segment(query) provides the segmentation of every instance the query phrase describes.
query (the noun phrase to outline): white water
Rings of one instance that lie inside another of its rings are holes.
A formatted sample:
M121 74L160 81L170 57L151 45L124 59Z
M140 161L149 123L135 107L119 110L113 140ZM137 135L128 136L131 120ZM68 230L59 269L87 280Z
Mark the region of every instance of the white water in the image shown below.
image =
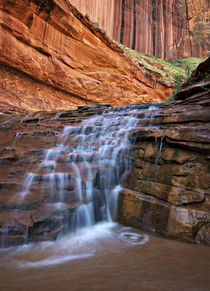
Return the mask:
M122 190L121 183L131 169L131 163L129 159L129 147L130 143L128 137L131 130L136 127L139 121L136 109L130 110L126 109L119 112L112 111L98 116L91 117L82 121L78 126L65 126L58 138L56 147L46 150L44 159L38 164L36 172L27 173L24 183L23 189L19 195L23 201L33 188L34 183L38 180L42 179L43 183L48 184L49 191L55 206L59 209L57 202L65 203L65 196L69 183L73 183L74 189L80 203L72 220L70 231L76 231L81 228L93 226L96 222L101 221L112 222L115 218L117 213L118 195L119 191ZM63 164L62 168L60 162L61 158Z
M149 239L148 235L137 231L129 227L123 227L115 223L101 222L89 228L84 228L78 229L76 233L70 233L67 235L56 241L51 241L34 244L30 244L18 247L13 247L7 250L14 266L21 268L36 268L54 265L62 264L66 262L81 259L99 255L101 251L107 250L113 246L120 248L124 248L128 246L145 244Z
M132 167L129 157L129 149L130 143L128 138L131 130L139 126L139 113L144 118L149 119L153 114L155 109L152 105L144 114L145 110L133 109L126 109L109 110L103 114L98 116L94 116L86 119L76 126L65 126L57 139L56 147L52 147L45 151L44 158L40 160L34 172L26 173L22 191L16 194L23 203L26 198L30 199L30 195L33 191L34 185L39 185L41 194L42 191L49 192L51 199L47 202L46 207L52 207L56 210L61 211L67 207L66 198L69 195L76 195L78 206L72 218L67 224L66 228L70 234L63 237L63 230L59 233L56 242L47 242L39 243L38 246L31 244L20 247L15 251L24 253L35 248L36 257L42 258L37 261L23 262L19 265L29 267L42 266L50 264L59 264L63 262L93 256L98 246L105 243L117 241L132 244L145 244L148 240L148 236L130 229L131 228L124 228L114 223L117 215L118 197L119 193L122 189L122 183ZM49 256L44 256L46 249L49 250ZM28 236L26 232L24 242L27 243ZM4 240L4 247L6 240L6 234ZM74 189L69 192L69 188ZM43 254L39 252L43 249ZM59 119L60 115L55 117ZM42 190L43 185L46 187ZM56 252L56 256L52 255Z

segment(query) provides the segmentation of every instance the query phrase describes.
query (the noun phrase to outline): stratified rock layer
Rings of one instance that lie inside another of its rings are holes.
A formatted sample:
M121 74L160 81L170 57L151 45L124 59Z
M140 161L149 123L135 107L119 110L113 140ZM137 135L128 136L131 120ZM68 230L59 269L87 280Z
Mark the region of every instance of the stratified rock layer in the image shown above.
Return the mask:
M103 110L110 107L110 105L99 105L82 106L75 110L65 111L59 114L43 112L25 116L21 114L4 114L0 115L0 247L4 247L18 245L29 242L35 242L55 239L60 235L71 229L71 220L77 208L82 203L78 196L78 185L77 178L81 178L81 184L84 186L84 182L89 179L88 170L93 166L93 180L101 169L103 173L109 171L110 167L93 160L90 164L80 162L84 157L75 156L75 164L78 170L75 174L74 168L69 167L74 163L69 160L69 154L74 151L74 146L79 145L77 127L83 119L96 114L101 114ZM67 141L65 137L59 141L59 136L63 132L64 126L72 127L72 130L68 137ZM55 170L52 161L45 165L42 164L46 160L47 156L55 159L56 166ZM61 176L66 178L66 183L59 182ZM62 142L62 148L56 148L58 142ZM77 175L80 167L81 177ZM52 176L54 181L52 187Z
M79 13L69 2L64 0L55 1L16 1L0 0L0 101L11 105L25 111L31 111L75 108L79 105L108 102L114 105L155 101L160 102L169 94L170 89L158 83L155 75L151 73L146 76L141 69L126 58L118 47L107 38L105 34Z
M75 163L80 174L81 186L90 181L95 185L103 185L101 177L109 177L113 187L117 185L116 175L124 179L123 188L119 197L118 219L121 223L173 238L192 242L210 244L210 174L209 170L210 150L210 105L209 82L203 69L208 67L209 58L205 63L199 65L198 69L193 72L191 81L199 79L199 83L183 88L176 96L176 101L170 103L130 105L123 107L118 107L111 109L109 104L85 106L81 106L76 110L70 110L58 113L52 113L41 112L29 115L5 114L0 114L0 241L2 246L15 245L31 242L55 239L59 235L71 230L70 224L78 206L88 202L87 192L84 200L79 200L78 176L78 172L68 166ZM133 125L125 132L130 141L124 144L124 151L118 151L122 146L121 141L110 133L110 128L121 135L125 129L120 122L124 115ZM102 114L105 109L104 115L113 117L112 122L107 129L110 134L103 142L99 143L99 133L95 131L98 126L101 130L100 134L104 137L105 120L94 119L89 123L89 117ZM85 135L89 135L94 147L93 155L88 155L88 143L81 143ZM95 153L99 145L103 145L104 159L105 163L95 159ZM94 202L103 207L106 200L99 196L100 190L93 192ZM133 167L126 176L127 166L131 160ZM73 151L78 146L84 149L83 154ZM106 146L113 138L116 143L112 143L108 151ZM59 177L66 177L66 183L59 182ZM68 157L71 153L75 154L74 162ZM200 78L199 70L205 78L205 83ZM118 131L114 126L115 121L118 125ZM197 90L192 89L196 85Z
M125 190L123 190L120 197L119 220L122 224L126 224L162 235L193 242L210 244L210 173L209 169L210 137L210 103L209 58L198 66L185 86L175 97L178 100L162 110L154 110L152 117L142 127L135 130L131 133L130 138L134 146L132 155L134 167L124 184Z
M178 58L187 56L196 57L206 57L208 48L209 22L208 0L158 0L154 1L148 0L83 0L71 0L69 1L83 13L88 15L93 21L97 22L116 40L121 42L127 46L146 54L156 55L162 58Z

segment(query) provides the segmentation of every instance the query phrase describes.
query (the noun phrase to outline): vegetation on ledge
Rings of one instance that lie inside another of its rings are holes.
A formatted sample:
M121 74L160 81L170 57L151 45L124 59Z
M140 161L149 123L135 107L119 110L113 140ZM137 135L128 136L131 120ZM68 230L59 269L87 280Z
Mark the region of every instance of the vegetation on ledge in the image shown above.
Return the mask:
M119 43L117 44L124 50L124 54L132 59L134 62L139 63L142 68L146 70L150 70L154 71L158 73L162 76L163 80L168 81L175 85L176 81L176 76L179 76L184 80L188 78L193 70L197 67L199 63L203 61L203 59L199 58L190 58L186 57L181 59L170 60L164 60L156 56L152 56L147 54L142 54L137 51L131 49Z
M163 81L169 82L174 88L174 90L166 100L167 101L171 101L174 97L177 92L182 88L182 84L189 78L193 70L195 70L198 65L204 60L200 58L190 58L186 57L181 59L169 60L164 60L156 56L151 56L147 54L146 55L142 54L123 45L119 43L118 44L123 50L125 55L131 58L134 62L139 64L145 71L150 70L160 74L160 77L162 77Z
M85 16L92 24L98 28L103 32L105 36L117 45L121 50L125 56L132 60L133 63L140 66L145 72L151 71L156 73L159 80L164 82L167 85L174 88L174 91L170 95L165 101L169 101L173 100L177 92L181 89L183 84L190 78L192 71L196 69L197 67L203 60L202 58L193 58L185 57L181 59L162 59L156 56L152 56L147 54L143 54L124 45L118 42L113 40L107 32L106 30L102 29L98 23L91 20L87 14Z

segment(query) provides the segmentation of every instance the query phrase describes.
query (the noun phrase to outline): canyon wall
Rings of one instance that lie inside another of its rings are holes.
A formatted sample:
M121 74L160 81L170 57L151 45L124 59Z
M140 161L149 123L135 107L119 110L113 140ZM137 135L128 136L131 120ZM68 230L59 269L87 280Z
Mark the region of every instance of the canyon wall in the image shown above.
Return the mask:
M88 15L94 22L96 22L108 32L112 38L121 43L142 53L158 56L162 58L179 58L187 56L192 57L206 57L208 48L208 40L210 28L209 25L209 13L208 0L147 0L143 1L139 0L70 0L70 2L84 14Z
M112 41L98 28L93 25L91 21L82 16L68 1L62 0L44 1L0 0L0 101L3 108L6 104L23 111L54 110L73 108L77 108L77 105L83 105L97 103L109 103L116 105L156 101L162 101L169 93L170 89L158 82L156 75L151 72L146 75L138 65L134 65L132 61L126 58L120 48Z

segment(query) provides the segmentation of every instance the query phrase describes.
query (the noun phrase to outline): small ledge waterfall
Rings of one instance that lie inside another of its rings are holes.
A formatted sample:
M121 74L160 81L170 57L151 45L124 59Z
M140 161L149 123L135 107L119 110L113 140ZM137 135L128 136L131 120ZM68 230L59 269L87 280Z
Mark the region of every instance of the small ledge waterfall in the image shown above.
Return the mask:
M57 132L54 137L53 144L46 149L38 151L35 163L33 162L29 170L24 176L21 189L13 194L18 203L14 214L18 216L19 211L25 209L31 209L31 217L33 224L27 228L21 225L16 218L15 223L18 228L18 233L23 236L22 244L33 242L32 235L36 240L38 236L48 240L48 233L55 232L54 236L49 239L61 238L64 234L71 232L77 232L81 229L85 228L89 228L100 222L106 222L110 223L116 220L118 201L118 195L122 188L122 184L127 175L132 170L132 164L129 153L130 147L129 135L131 131L141 126L142 121L152 119L154 112L158 109L153 105L150 106L140 105L134 106L109 108L97 115L89 116L71 124L64 125L63 129ZM8 244L7 241L11 230L9 224L2 227L1 246L5 248ZM18 122L22 125L25 122L30 122L37 119L39 126L41 126L43 121L41 117L38 115L30 119L30 115ZM69 113L60 113L55 116L49 119L54 122ZM15 138L12 144L12 149L21 137L21 133L16 133ZM33 210L35 204L42 209L34 213ZM29 207L27 204L30 199L35 200L33 205ZM49 215L45 220L41 217L49 213ZM41 203L37 200L40 195ZM42 238L38 240L42 242Z
M136 110L123 110L119 112L109 112L83 120L82 123L76 126L66 126L58 137L58 141L55 148L51 148L46 151L44 160L40 162L37 169L37 173L27 173L24 183L24 188L20 195L23 200L29 194L35 180L41 179L48 184L49 189L55 208L59 209L64 206L66 192L69 186L74 185L73 193L77 196L80 206L78 206L74 214L69 230L76 230L85 227L93 226L97 221L106 221L110 222L116 218L118 194L120 190L123 179L131 169L131 162L129 159L129 141L128 136L131 129L136 127L138 120L135 114Z

